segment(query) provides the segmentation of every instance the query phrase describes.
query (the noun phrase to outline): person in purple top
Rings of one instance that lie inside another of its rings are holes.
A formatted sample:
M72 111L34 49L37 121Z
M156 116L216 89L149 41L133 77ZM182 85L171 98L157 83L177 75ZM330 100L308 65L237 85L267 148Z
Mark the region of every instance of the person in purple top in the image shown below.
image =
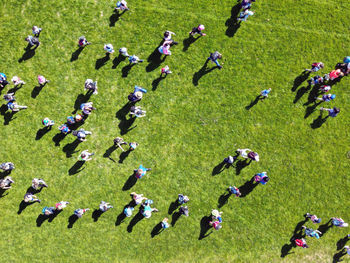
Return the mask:
M256 182L260 182L261 184L266 185L269 180L269 177L268 177L266 172L261 172L263 173L259 173L255 175L254 179Z
M335 94L324 94L323 96L319 98L315 97L315 99L325 102L328 102L334 100L336 96Z
M332 109L325 108L321 107L320 110L323 111L328 111L328 113L330 117L335 117L340 113L340 109L336 107L335 107Z

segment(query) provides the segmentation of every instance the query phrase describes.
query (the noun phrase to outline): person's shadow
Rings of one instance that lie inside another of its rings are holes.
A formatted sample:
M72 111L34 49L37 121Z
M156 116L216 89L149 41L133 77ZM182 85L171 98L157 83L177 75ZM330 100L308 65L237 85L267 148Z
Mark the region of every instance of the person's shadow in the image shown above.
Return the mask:
M20 84L8 90L7 93L14 93L14 94L20 89L23 87L23 84Z
M25 53L22 56L18 61L20 63L24 61L28 60L34 56L35 55L35 51L37 47L36 45L33 49L32 47L29 43L25 49Z
M129 190L130 189L136 184L137 180L136 175L135 177L135 172L131 175L130 175L128 179L123 186L122 190L125 191Z
M127 228L127 230L130 234L133 230L134 226L144 218L141 212L139 211L132 219L129 224Z
M174 227L176 223L179 219L181 217L181 213L178 211L176 211L176 212L172 214L172 220L171 224L173 228Z
M246 167L250 165L251 161L251 160L249 161L246 159L242 160L238 160L236 161L234 166L236 170L236 175L239 175L242 170Z
M162 77L162 73L157 79L153 80L152 85L152 91L155 91L162 80L166 78L167 75L163 76Z
M287 244L289 243L283 245L281 249L281 257L283 258L290 254L292 254L295 252L290 252L293 247L295 247L295 245L291 242L292 243Z
M52 140L55 144L55 146L60 146L60 142L65 138L67 134L61 133L62 132L58 133L52 138Z
M104 212L99 209L95 209L92 214L92 218L94 219L94 222L97 222L100 217L103 213Z
M251 180L245 182L245 184L240 187L239 188L241 195L240 197L242 198L246 196L251 192L255 189L254 188L260 183L255 182L254 178L253 176Z
M35 140L39 140L47 133L52 129L52 126L46 126L42 128L37 131L36 135Z
M206 233L210 230L211 226L210 227L209 223L211 219L211 217L209 216L206 216L202 217L202 218L200 222L200 234L198 240L201 240L206 237L210 235L213 231L212 231L208 234Z
M294 253L295 252L290 253L290 250L294 247L296 247L295 242L294 240L303 238L304 236L302 233L302 227L308 220L309 219L305 218L303 220L297 223L293 232L293 236L290 238L290 242L288 245L288 243L282 246L281 251L281 257L283 258L290 254Z
M232 195L229 191L228 193L224 193L219 197L218 204L218 208L220 208L224 206L228 201L229 197Z
M312 103L315 103L316 101L316 99L315 99L320 93L320 85L317 85L313 86L308 96L308 101L302 105L306 106Z
M227 167L227 165L225 165L225 161L222 161L222 162L215 166L212 171L212 176L218 175L219 174L224 171Z
M347 252L345 248L335 254L333 256L333 261L331 262L335 263L343 261L341 258L345 255L347 254Z
M128 157L131 152L130 148L129 150L126 151L121 153L119 157L119 163L123 163L124 160Z
M132 68L132 67L136 65L136 63L132 63L131 65L131 63L127 65L122 68L122 77L125 78L127 77L130 72L130 71Z
M84 166L85 161L77 161L69 170L69 172L68 170L69 175L73 175L78 173L85 169L85 167L82 168L83 164Z
M160 64L164 62L167 56L165 56L162 58L161 59L162 54L159 52L158 47L163 44L163 40L162 40L155 50L150 54L147 60L149 63L146 67L146 71L149 72L153 71L154 70L160 66Z
M190 46L192 44L197 41L197 40L201 38L201 36L197 37L196 38L191 35L192 36L190 36L187 38L183 40L183 51L186 52Z
M250 104L245 107L247 111L248 110L249 110L256 105L259 101L261 96L260 95L256 96L256 97L253 101L252 100Z
M8 196L8 193L4 194L6 191L6 189L0 189L0 198L5 197L7 194Z
M112 14L109 18L110 23L109 25L110 27L114 27L116 23L119 19L125 12L127 10L125 10L122 12L120 14L118 10L114 10Z
M317 230L321 232L320 236L322 237L326 232L328 232L329 229L333 227L332 220L331 218L329 221L322 225L321 224Z
M67 228L72 228L76 221L79 219L78 216L77 216L74 214L73 214L69 217L68 222Z
M11 111L11 112L9 111L5 113L4 118L4 125L8 125L12 120L17 119L15 118L17 117L13 118L14 116L17 112Z
M78 139L74 139L76 140L71 143L67 144L63 147L63 152L67 153L66 154L67 159L68 158L72 157L72 154L77 152L79 152L75 150L79 145L82 142Z
M320 128L326 121L328 119L329 115L328 115L325 117L323 117L322 112L320 114L310 125L311 128L314 129Z
M306 72L304 71L303 73L298 76L294 79L293 86L291 90L291 91L295 92L300 85L306 80L307 80L310 74L310 72Z
M126 57L120 54L119 55L119 56L114 58L113 62L112 60L113 66L112 64L112 69L115 69L121 62L126 60Z
M85 47L80 47L72 53L70 61L72 62L78 59L79 56L84 48Z
M171 203L169 207L168 212L169 215L173 213L179 206L180 205L178 201L178 199L177 199Z
M95 69L98 70L107 63L110 59L110 53L107 52L104 57L97 59L95 65Z
M154 237L162 232L163 232L164 229L162 227L162 223L160 222L152 229L151 233L151 237L154 238Z
M82 93L78 95L74 103L74 111L71 113L74 114L79 110L82 103L84 103L88 102L88 101L93 93L88 91L86 94L84 94Z
M42 84L39 85L34 87L31 93L31 97L35 99L40 93L43 88L45 87L46 83Z
M128 119L126 119L126 117L130 110L131 106L135 105L135 103L133 103L127 102L121 109L116 112L116 116L120 121L119 125L118 125L122 135L126 134L129 131L135 128L137 126L130 128L134 122L136 118L134 117L132 117Z
M339 240L338 239L337 246L337 250L339 250L343 248L344 248L344 247L349 239L349 237L347 234L345 237Z
M36 222L37 227L39 227L47 220L51 223L54 219L55 218L63 211L61 210L54 210L53 214L49 215L49 216L41 214L37 217Z
M241 9L241 3L238 3L232 7L231 12L231 17L226 20L225 25L227 28L225 34L229 37L233 37L238 30L241 24L241 22L237 20L239 14Z
M311 84L308 84L307 86L299 88L297 92L293 101L294 104L298 102L303 95L308 92L311 88Z
M305 111L304 119L308 118L316 109L318 105L319 106L322 102L316 102L312 105L307 107Z
M193 85L198 86L198 83L201 78L205 75L209 73L215 69L219 67L215 66L209 69L207 69L208 60L206 60L206 61L200 70L193 75L193 77L192 81Z
M21 214L27 207L37 202L34 202L26 203L23 199L19 205L19 211L18 209L17 214Z
M116 161L112 158L110 156L117 148L117 146L113 144L113 145L106 150L103 156L104 158L108 158L114 162Z

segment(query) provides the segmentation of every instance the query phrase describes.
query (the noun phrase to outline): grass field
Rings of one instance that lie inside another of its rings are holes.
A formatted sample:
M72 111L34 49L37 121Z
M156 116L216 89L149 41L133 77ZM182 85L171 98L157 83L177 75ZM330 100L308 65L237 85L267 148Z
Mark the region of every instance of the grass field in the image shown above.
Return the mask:
M299 74L314 61L326 63L322 73L327 73L349 53L349 28L350 2L337 0L259 0L252 6L256 14L236 28L232 25L236 15L236 1L165 0L127 1L131 10L114 22L110 20L116 2L92 0L28 0L24 1L4 0L0 2L0 49L2 60L0 71L11 77L18 74L27 84L16 93L18 103L27 105L29 109L17 113L13 119L1 127L0 162L12 161L17 168L11 174L16 183L0 199L0 228L2 240L3 262L301 262L331 262L337 259L337 241L349 233L344 229L332 228L318 240L308 238L309 249L292 249L290 254L281 259L281 251L306 212L316 213L325 224L331 216L338 216L350 222L349 203L349 134L348 77L344 78L331 89L338 97L328 105L341 107L340 115L319 124L319 105L313 112L312 103L307 105L309 94L306 81L299 84ZM98 79L99 93L90 97L97 109L82 127L94 133L74 150L71 146L76 137L69 135L56 146L53 138L58 132L57 128L75 108L84 92L84 82L87 78ZM121 152L118 148L107 159L105 153L113 144L113 139L121 134L120 115L135 84L146 88L148 92L139 104L147 110L147 117L137 119L132 127L136 127L122 136L126 141L136 141L141 145L122 162L118 163ZM271 179L266 186L259 185L245 197L229 199L220 209L223 213L223 228L200 240L201 220L216 208L228 185L243 186L256 172L267 171ZM116 226L117 217L131 200L129 194L134 191L149 197L160 212L128 229L131 218ZM146 60L160 43L164 30L176 32L175 40L180 44L172 48L172 54L162 65L169 65L173 74L158 82L161 66L157 67ZM239 171L233 167L213 176L213 169L226 157L238 148L249 148L259 152L261 160ZM190 216L180 218L174 226L151 238L151 231L166 216L173 220L167 209L180 193L188 195ZM123 46L146 61L126 72L126 61L116 66L112 63L117 52L102 66L97 63L104 55L103 46L111 42L116 50ZM43 201L29 206L19 215L18 207L34 177L43 178L50 186L37 195ZM52 206L62 199L71 204L51 222L45 221L39 228L36 221L44 206ZM30 34L32 25L42 26L39 49L19 63L27 43L23 39ZM201 69L209 53L217 50L223 54L223 68L201 76ZM201 23L205 24L207 36L199 39L185 50L183 41L192 27ZM139 164L152 168L148 176L137 182L131 189L125 190L125 184ZM83 170L74 174L68 174L83 149L95 152L93 161L86 163ZM49 117L57 122L53 129L37 141L36 136L44 117ZM91 215L102 199L115 206L94 222ZM77 38L84 34L93 44L85 48L76 60L70 61L77 48ZM71 227L67 228L69 218L75 209L87 207L92 209ZM264 88L272 88L270 98L246 109ZM33 94L40 73L52 81L37 94ZM12 85L1 91L2 96ZM317 227L308 221L307 226ZM350 259L345 254L344 263Z

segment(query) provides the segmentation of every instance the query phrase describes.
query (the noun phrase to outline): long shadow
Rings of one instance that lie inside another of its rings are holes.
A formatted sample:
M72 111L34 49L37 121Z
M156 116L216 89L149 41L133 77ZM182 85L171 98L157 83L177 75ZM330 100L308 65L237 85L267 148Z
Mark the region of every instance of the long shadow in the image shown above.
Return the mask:
M2 104L2 106L0 108L0 114L4 116L6 113L8 109L8 106L6 104Z
M228 201L228 200L231 195L231 193L226 193L222 194L219 198L218 203L218 208L220 208L224 206Z
M130 71L132 68L132 67L136 65L134 62L133 64L129 64L123 67L122 70L122 77L125 78L127 77L130 72Z
M320 128L326 121L328 119L329 115L328 115L325 117L322 116L322 113L320 113L320 114L310 125L311 128L314 129Z
M126 115L129 113L130 109L134 104L134 103L127 102L123 107L116 112L116 118L118 118L120 120L126 119Z
M178 211L174 213L173 213L172 217L172 221L171 223L172 227L174 227L176 223L179 219L181 217L181 213Z
M45 126L45 127L38 130L36 134L35 140L40 140L45 134L51 130L51 126Z
M251 103L244 108L247 110L249 110L259 102L260 96L259 94L252 102L251 100Z
M331 262L335 263L343 261L341 258L345 255L347 254L346 249L344 249L340 251L333 255L333 261Z
M112 64L112 69L115 69L121 62L126 60L126 57L120 54L119 55L119 56L114 58L113 62L112 60L113 66Z
M95 65L95 69L98 70L107 63L110 59L110 54L108 53L106 53L104 57L97 59Z
M132 218L132 219L129 224L127 228L127 230L130 234L133 230L133 227L140 221L144 218L140 211Z
M11 170L7 171L0 172L0 179L2 179L7 176L11 174Z
M329 221L324 224L319 226L318 231L319 231L323 234L320 234L321 238L326 232L328 232L329 229L333 227L332 220L330 219Z
M337 241L337 250L339 250L343 248L344 248L344 247L349 239L348 235L345 236L345 237Z
M303 220L297 223L293 232L293 236L290 239L290 243L288 244L283 245L283 246L281 249L281 257L283 258L290 254L294 253L295 252L290 253L290 250L294 247L296 247L295 242L294 240L303 238L304 236L302 232L302 227L308 220L309 219L305 218Z
M28 44L26 48L25 47L25 52L22 56L18 61L20 63L24 61L28 60L34 56L35 54L36 47L32 48L30 48L32 47Z
M302 233L302 227L308 220L309 219L305 218L303 220L297 223L293 232L293 237L291 239L301 238L302 236L301 237Z
M183 40L183 51L186 52L190 46L192 44L197 41L197 40L201 38L201 36L194 38L196 37L190 36L189 37Z
M131 150L127 150L127 151L121 153L119 157L119 163L123 163L124 160L128 157L131 152Z
M155 91L157 88L159 84L162 80L166 78L166 74L165 76L160 75L160 77L156 78L158 79L153 80L152 85L152 91Z
M304 103L304 106L306 106L312 103L315 103L315 97L319 97L318 96L320 93L320 89L319 91L320 85L316 85L314 86L313 86L308 96L308 99L306 103Z
M10 112L9 111L5 113L4 118L4 123L2 124L7 125L13 120L17 118L13 118L14 116L17 112L12 112L14 111Z
M70 216L68 220L68 223L67 228L72 228L76 221L79 219L78 216L77 216L74 214Z
M200 70L193 75L193 77L192 81L193 85L198 86L198 83L201 78L205 75L209 73L218 67L216 66L215 66L209 69L206 68L208 63L208 60L206 60L206 61Z
M122 135L126 134L133 129L137 127L137 125L136 125L133 127L131 127L135 121L136 119L136 117L132 116L128 118L130 119L126 119L126 118L121 120L118 126L120 130L120 134Z
M99 218L103 213L104 212L98 209L95 209L92 214L92 218L94 219L94 222L97 222Z
M125 183L122 189L124 191L126 191L130 189L136 184L137 180L136 175L135 177L135 173L133 173L128 179Z
M77 152L79 152L75 150L79 145L82 142L78 139L74 139L76 140L71 143L67 144L63 147L63 152L67 153L66 154L67 159L68 158L72 157L72 154Z
M67 134L61 133L62 132L58 133L52 138L53 143L54 142L55 142L55 146L60 146L60 142L65 138Z
M88 101L90 98L92 94L92 92L87 92L86 94L82 94L82 93L78 95L74 103L74 111L71 113L74 114L80 109L80 105L83 103L89 102Z
M151 53L147 60L149 63L146 67L146 71L149 72L153 71L154 70L160 66L160 64L164 62L166 58L166 56L165 55L162 59L161 56L162 56L160 52L159 53L158 48L163 42L163 40L162 40L155 50Z
M254 188L259 184L254 181L254 177L250 180L245 182L245 184L240 187L239 186L240 193L241 191L241 195L240 197L242 198L246 196L251 192L255 189Z
M305 111L304 119L308 118L316 109L318 105L319 105L323 102L315 102L312 106L308 106Z
M117 148L117 146L116 145L112 145L112 146L108 148L105 152L103 156L105 158L110 158L111 160L110 156Z
M124 220L126 217L125 213L124 215L124 209L127 207L124 207L122 212L118 215L115 223L115 226L119 226Z
M17 213L17 214L21 214L27 207L35 203L35 202L28 203L24 202L24 201L23 199L19 205L19 209Z
M222 162L218 164L218 165L213 168L212 172L212 176L218 175L219 174L225 170L226 166L224 161L222 161Z
M242 170L246 167L249 166L251 161L247 161L247 159L243 160L237 160L234 167L235 167L236 171L236 175L239 175Z
M152 229L151 233L151 237L153 238L157 235L161 233L164 229L162 227L162 223L160 222Z
M179 206L178 199L177 199L171 203L169 207L168 212L169 215L173 213Z
M78 58L80 54L84 48L85 47L80 47L72 53L70 61L72 62L78 59Z
M291 90L291 91L295 92L300 85L306 80L307 80L310 74L310 72L304 72L298 76L294 79L293 86Z
M8 90L7 93L14 93L14 94L23 87L23 84L19 84L21 85L18 85Z
M206 216L202 217L202 218L200 222L200 234L198 240L202 240L204 238L208 236L212 233L212 231L208 234L206 233L210 230L211 226L210 227L209 223L211 219L211 217L209 216Z
M294 104L298 102L301 97L311 89L311 85L309 83L308 86L303 87L299 88L293 101Z
M55 210L53 214L49 216L48 222L50 222L50 223L63 211L61 210Z
M122 12L120 14L118 10L114 10L114 12L112 14L109 18L110 23L109 25L110 27L114 27L116 23L119 19L125 12L125 10Z
M8 191L5 195L4 193L7 191L4 189L0 189L0 198L4 197L9 194L8 193Z
M85 169L85 166L83 169L82 166L83 166L85 162L83 161L77 161L69 170L69 172L68 170L69 175L73 175L78 173Z
M290 252L293 247L294 247L296 246L292 243L288 243L290 244L286 243L288 244L283 245L281 249L281 257L283 258L290 254L292 254L295 252Z
M42 190L42 188L36 189L34 189L31 185L29 188L28 186L26 193L36 194L41 192Z
M40 227L45 221L49 219L49 216L43 215L44 214L39 214L39 215L36 220L36 223L37 227Z
M232 7L231 12L231 17L226 20L225 25L226 27L227 25L226 33L225 31L226 36L231 37L233 37L239 28L240 26L240 21L237 21L237 19L241 9L241 3L237 3L236 5Z

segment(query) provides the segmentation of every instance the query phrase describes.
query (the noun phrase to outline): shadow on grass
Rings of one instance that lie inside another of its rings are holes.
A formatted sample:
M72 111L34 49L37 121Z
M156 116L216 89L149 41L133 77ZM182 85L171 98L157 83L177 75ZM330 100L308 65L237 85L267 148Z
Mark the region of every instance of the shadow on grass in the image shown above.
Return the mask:
M163 232L164 229L162 227L162 223L160 222L152 229L151 233L151 237L154 238L154 237L162 232Z
M78 59L79 57L79 56L84 48L85 47L80 47L72 53L70 61L72 62Z
M67 134L61 133L62 132L58 133L52 138L52 140L55 144L55 146L60 146L60 142L65 138Z
M22 56L18 61L20 63L24 61L28 60L34 56L35 54L35 52L37 47L36 45L33 49L32 46L31 47L29 43L25 49L25 53Z
M225 25L226 27L227 25L226 33L225 31L226 36L231 37L233 37L238 30L241 24L240 25L241 21L237 21L237 19L241 9L241 3L238 3L232 7L231 12L231 17L226 20Z
M77 161L69 170L69 172L68 170L69 175L73 175L78 173L85 169L85 166L83 169L82 166L84 165L85 161Z
M198 240L203 240L201 239L205 238L210 235L213 231L212 231L208 234L206 233L210 230L211 226L210 227L209 223L211 219L211 217L209 216L206 216L202 217L202 218L200 222L200 234Z
M104 212L98 209L95 209L92 214L92 218L94 219L94 222L97 222L100 217L103 213Z
M106 150L103 156L104 158L108 158L114 162L116 161L109 156L117 149L117 146L113 144L113 145Z
M291 91L295 92L300 85L305 81L307 80L310 74L310 72L304 72L302 73L294 79L293 86L291 90Z
M348 235L345 236L345 237L337 241L337 250L339 250L343 248L344 248L344 247L349 239Z
M317 102L317 103L315 102L312 106L308 106L305 111L304 119L308 118L316 109L318 105L319 106L322 102Z
M125 12L127 10L125 10L122 12L120 14L118 10L114 10L112 14L109 18L110 23L109 25L110 27L114 27L116 23L119 19Z
M79 218L74 214L70 216L68 220L68 223L67 228L72 228L73 226Z
M4 197L9 194L8 193L8 191L5 195L4 193L7 191L4 189L0 189L0 198Z
M95 65L95 69L98 70L106 64L110 59L110 54L108 53L106 53L104 57L97 59Z
M234 166L236 170L236 175L239 175L242 170L246 167L250 165L251 161L251 160L249 161L246 159L242 160L237 160L234 165Z
M209 69L207 69L208 60L206 60L206 61L200 70L193 75L193 77L192 82L194 86L198 86L198 83L201 78L205 75L209 73L215 69L219 67L215 66Z
M303 238L305 235L302 234L302 226L306 223L308 219L306 218L305 217L302 221L298 222L293 232L293 236L290 239L290 243L288 243L282 246L281 251L281 257L283 258L290 254L292 254L295 252L290 252L292 248L296 247L295 242L294 240Z
M229 193L225 193L220 196L218 202L218 208L220 208L224 206L228 201L228 200L231 195L230 191Z
M11 112L9 111L5 113L4 116L4 123L2 124L6 125L10 125L8 124L13 120L17 118L13 118L14 116L17 112L13 112L13 111Z
M320 114L310 125L311 128L314 129L320 128L326 121L328 119L329 115L328 115L325 117L322 116L322 113L320 113Z
M17 214L21 214L27 207L35 203L35 202L28 203L24 202L24 201L23 199L19 205L19 209L17 213Z
M47 222L52 222L54 219L55 218L63 211L61 210L55 210L53 214L48 216L47 216L43 214L41 214L37 217L36 222L37 227L41 227L42 224L47 220L49 221Z
M140 211L132 218L132 219L129 224L127 228L127 230L130 234L133 230L134 226L144 218Z
M119 56L114 58L113 62L112 60L113 66L112 64L112 69L115 69L121 62L126 60L126 57L120 54L119 55Z
M154 70L160 66L160 64L164 62L166 58L166 56L165 56L162 58L161 59L162 55L158 50L158 47L163 44L163 40L162 40L155 50L150 54L147 60L149 63L146 67L146 71L149 72L153 71Z
M176 223L179 219L181 217L181 213L178 211L174 213L173 213L172 217L172 221L171 223L172 227L174 227Z
M133 173L128 179L125 183L122 189L124 191L126 191L130 189L136 184L137 180L136 175L135 177L135 173Z
M124 160L128 157L131 152L130 148L129 150L126 151L121 153L119 157L119 163L123 163Z
M325 233L329 231L329 229L333 227L333 226L331 218L328 222L322 225L321 224L317 230L321 232L323 234L320 234L320 237L322 237Z
M68 158L72 157L72 154L77 152L79 152L75 150L79 145L82 142L78 139L75 139L72 143L66 144L63 148L63 152L67 153L66 154L67 159Z
M304 94L308 92L311 88L311 84L310 84L307 86L299 88L297 92L293 101L294 104L298 102Z
M90 98L93 93L88 91L86 94L82 94L82 93L78 95L74 103L74 111L71 113L74 114L80 109L81 104L88 102Z
M178 199L177 199L171 203L169 207L168 212L169 215L173 213L180 205L179 204Z
M183 40L183 51L186 52L190 46L192 44L197 41L197 40L201 38L201 36L197 37L196 38L191 35L192 36L190 36L187 38Z
M129 75L130 71L132 68L133 67L137 64L134 63L133 64L129 64L123 67L122 70L122 77L125 78Z
M258 183L254 181L254 177L250 180L245 182L245 184L240 187L239 188L239 189L241 193L240 199L241 198L242 198L246 196L254 190L254 188L260 183Z
M260 96L259 94L257 97L256 95L256 97L253 101L252 100L250 104L245 107L246 110L249 110L259 102Z
M52 126L45 126L45 127L38 130L36 134L35 140L39 140L48 132L52 129Z
M127 116L130 110L131 106L135 105L135 103L131 103L127 102L122 108L116 112L116 116L120 121L119 125L118 126L120 130L121 135L123 135L125 134L136 127L137 127L137 125L131 128L136 118L137 117L130 117L128 120L126 116Z
M333 255L333 261L331 262L336 263L343 261L341 258L345 255L347 254L346 249L342 249L342 250Z
M161 73L160 77L156 78L158 79L153 80L152 85L152 91L155 91L157 88L159 84L162 80L166 78L167 75L163 76L162 75Z

